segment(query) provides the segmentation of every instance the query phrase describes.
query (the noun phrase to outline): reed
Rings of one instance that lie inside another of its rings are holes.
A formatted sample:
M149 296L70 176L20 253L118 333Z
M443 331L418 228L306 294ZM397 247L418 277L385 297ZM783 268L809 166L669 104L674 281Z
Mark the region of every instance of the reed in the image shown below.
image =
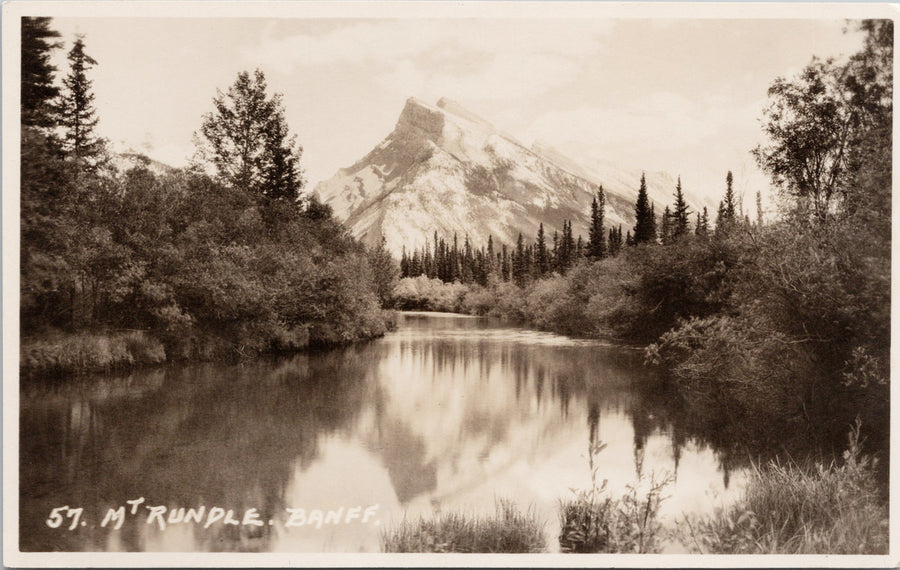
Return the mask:
M531 509L524 513L510 500L498 500L496 506L496 513L492 516L479 515L456 511L439 513L428 519L421 517L415 521L405 520L382 535L383 551L388 552L419 553L528 553L544 552L546 546L543 524Z

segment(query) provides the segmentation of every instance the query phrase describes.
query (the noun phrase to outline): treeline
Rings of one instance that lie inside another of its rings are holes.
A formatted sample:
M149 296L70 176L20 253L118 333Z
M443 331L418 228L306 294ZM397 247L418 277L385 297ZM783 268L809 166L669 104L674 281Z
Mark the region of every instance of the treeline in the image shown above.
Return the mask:
M326 206L300 193L304 183L299 161L302 149L288 131L280 95L268 96L264 74L243 72L229 89L213 98L213 110L199 119L198 150L191 169L157 169L144 157L124 166L96 133L98 120L89 72L98 63L87 54L83 37L76 38L68 55L69 71L59 83L49 55L62 46L49 18L22 18L21 189L21 368L23 373L67 373L175 359L250 355L273 350L293 350L310 345L343 343L384 333L388 322L381 306L397 276L396 264L383 249L367 250L348 235Z
M515 248L509 250L504 243L496 252L493 243L493 237L489 236L487 247L473 248L466 234L461 248L456 233L449 242L435 233L432 247L427 243L421 248L414 249L411 256L403 248L400 265L401 277L417 277L421 275L447 282L476 283L483 286L487 285L491 274L506 282L513 281L521 286L554 272L564 273L577 263L590 255L590 243L586 244L579 234L577 240L572 237L571 221L564 221L562 237L556 230L553 235L552 246L548 246L542 223L533 242L527 244L520 232ZM610 255L618 253L622 245L621 228L610 228L609 233Z
M776 80L771 86L763 123L770 144L753 150L759 164L770 175L783 200L777 218L751 221L736 201L729 174L713 227L704 212L688 212L679 198L680 184L675 188L673 205L658 219L641 188L635 208L637 222L618 254L578 260L566 270L530 279L503 279L502 271L470 285L446 283L423 276L401 280L395 291L398 304L503 316L567 334L612 337L646 346L649 361L664 364L671 380L686 399L686 410L722 437L721 445L739 444L759 449L776 449L793 439L808 438L839 449L849 426L858 415L872 449L887 452L889 399L892 101L893 30L891 21L865 21L859 25L866 36L865 47L842 64L815 59L797 78Z
M424 276L444 282L456 282L486 286L492 277L507 282L511 281L522 287L533 281L555 273L564 276L573 266L586 261L598 261L604 258L617 256L624 246L632 246L647 242L669 244L689 233L706 238L711 232L706 208L696 214L696 222L690 222L689 210L683 195L680 178L677 183L673 208L666 207L658 223L653 204L649 204L645 178L642 174L635 210L637 221L634 237L629 229L623 237L621 225L605 229L605 193L601 185L593 198L590 216L589 235L586 242L581 235L574 238L570 219L563 222L562 234L554 229L551 246L541 222L534 240L526 241L520 231L515 246L510 251L504 243L496 250L490 235L486 246L474 247L466 234L461 248L456 232L450 241L435 232L432 242L414 249L410 255L403 246L400 265L401 278ZM732 173L727 173L727 189L719 209L716 226L723 227L736 217L737 210L732 185Z

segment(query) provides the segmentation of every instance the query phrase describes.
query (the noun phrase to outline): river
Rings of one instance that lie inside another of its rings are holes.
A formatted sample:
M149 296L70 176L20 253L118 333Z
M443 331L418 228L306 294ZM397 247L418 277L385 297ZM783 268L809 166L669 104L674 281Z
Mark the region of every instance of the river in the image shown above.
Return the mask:
M746 480L747 470L734 466L683 424L673 397L643 364L641 351L513 327L485 318L403 312L398 329L381 339L345 348L234 364L189 364L22 387L20 398L20 547L28 551L133 551L378 552L382 531L402 520L445 510L492 514L498 499L509 499L543 518L551 551L557 549L559 502L591 484L587 453L591 440L608 444L597 456L598 472L614 495L643 480L671 476L659 516L668 527L685 515L705 514L738 496ZM684 551L676 541L667 541L665 551ZM194 519L183 521L186 509L194 509Z

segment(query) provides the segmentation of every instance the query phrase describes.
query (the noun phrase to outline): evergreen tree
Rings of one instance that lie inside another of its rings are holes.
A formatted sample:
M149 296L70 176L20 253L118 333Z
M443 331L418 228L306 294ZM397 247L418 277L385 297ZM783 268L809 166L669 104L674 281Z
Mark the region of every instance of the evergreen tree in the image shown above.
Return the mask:
M501 276L504 281L508 282L511 278L511 266L510 262L509 255L506 244L504 242L502 245L501 262Z
M560 257L560 244L558 231L554 230L553 240L552 261L552 265L556 271L561 272Z
M589 228L588 257L592 260L599 260L607 255L604 231L605 201L605 195L602 184L592 202L591 219L591 223Z
M485 262L485 273L488 274L494 271L495 256L493 244L492 235L489 235L487 246Z
M763 211L761 193L760 191L757 191L756 196L757 220L757 227L762 229L763 223Z
M726 177L726 191L724 199L724 208L727 220L734 221L737 215L737 207L734 195L733 186L733 176L731 171L729 170Z
M629 229L626 233L626 237L625 242L626 246L631 246L635 245L635 243L630 230Z
M78 165L79 169L92 170L98 166L105 150L104 142L94 132L99 120L93 104L95 96L92 90L92 81L87 77L87 73L93 66L97 65L97 61L85 53L83 36L78 35L67 57L70 68L68 75L63 79L63 88L59 101L61 125L64 131L63 148L67 156Z
M521 287L525 286L526 277L528 269L526 263L526 255L524 241L521 231L518 235L516 249L513 254L512 263L512 276L517 285Z
M683 195L681 181L679 175L676 187L675 200L670 229L671 237L673 241L684 235L689 234L689 210Z
M709 232L708 215L706 206L704 208L702 214L699 211L697 214L697 218L695 230L695 235L702 237L707 237Z
M51 55L53 50L61 47L62 43L52 40L60 37L60 33L50 28L51 18L45 17L23 17L21 23L21 126L52 127L56 122L56 111L55 100L59 94L59 90L54 83L56 68L51 62Z
M197 137L198 157L212 164L219 175L226 183L254 194L293 202L297 199L304 182L299 164L302 150L295 137L289 137L280 93L269 98L266 93L266 80L262 71L256 70L252 77L247 71L239 72L237 79L224 95L220 90L213 100L215 110L204 115L200 131L204 139Z
M635 210L636 224L634 228L633 243L638 244L655 241L656 236L654 215L652 211L647 192L645 176L642 174L638 195L635 206Z
M537 235L536 246L536 255L535 262L537 275L542 276L549 272L549 260L543 223L540 223Z
M672 215L668 206L666 206L663 213L661 223L661 230L660 235L661 243L665 245L670 243L673 239L673 230Z

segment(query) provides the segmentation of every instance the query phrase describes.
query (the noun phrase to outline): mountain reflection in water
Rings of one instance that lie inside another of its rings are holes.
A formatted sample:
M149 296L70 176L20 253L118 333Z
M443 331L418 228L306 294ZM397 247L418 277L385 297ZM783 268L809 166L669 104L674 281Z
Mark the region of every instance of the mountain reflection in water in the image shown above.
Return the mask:
M403 313L398 331L376 341L331 351L237 364L196 364L22 387L20 432L20 543L22 550L328 552L379 551L381 530L397 521L442 509L493 512L496 498L510 498L525 508L534 507L547 524L548 545L555 549L559 501L591 483L586 456L589 441L599 439L609 444L599 456L601 478L608 479L611 492L619 493L640 475L672 473L675 477L660 511L665 521L686 513L704 513L738 495L747 473L682 427L677 401L642 364L640 351L510 327L486 319L427 314ZM120 530L98 524L108 510L136 498L172 509L217 506L240 515L255 508L264 525L173 524L163 530L141 517L126 520ZM48 528L46 522L53 507L83 506L86 525L73 530ZM288 526L288 508L341 513L341 524ZM345 521L348 508L376 508L374 519Z

